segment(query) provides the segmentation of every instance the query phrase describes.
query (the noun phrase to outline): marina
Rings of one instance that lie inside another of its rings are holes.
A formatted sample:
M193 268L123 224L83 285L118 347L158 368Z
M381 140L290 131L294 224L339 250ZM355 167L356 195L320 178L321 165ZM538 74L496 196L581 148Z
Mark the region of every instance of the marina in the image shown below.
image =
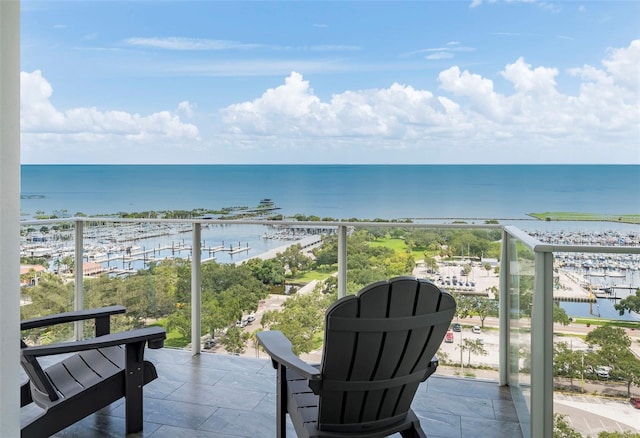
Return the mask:
M97 223L85 226L83 266L84 275L129 275L165 259L188 259L192 256L191 225L187 223ZM554 299L572 316L606 315L612 318L621 318L612 305L617 301L628 296L640 286L640 256L628 254L567 253L557 252L554 256ZM336 232L334 228L327 227L319 223L317 227L301 226L218 224L202 224L201 260L205 262L214 260L219 263L238 263L253 257L273 257L289 245L310 239L310 245L319 245L321 237ZM49 259L49 270L55 272L74 256L74 230L70 228L32 229L25 226L21 238L21 257L43 257ZM617 246L640 246L638 233L610 231L578 232L539 231L529 233L544 242ZM498 284L486 283L486 270L480 268L462 282L446 284L445 276L459 273L443 271L443 286L466 294L487 295L487 288ZM626 315L633 319L640 319L638 315Z
M191 225L187 223L110 223L85 224L84 235L84 271L86 275L128 275L165 259L190 258L192 254L192 240ZM271 253L274 249L305 241L312 236L314 245L322 237L332 233L336 230L324 226L312 227L280 226L275 224L268 226L261 225L211 224L202 223L201 260L205 262L214 260L219 263L236 263L247 259ZM42 258L49 260L49 270L56 273L59 265L68 264L75 254L74 239L75 232L72 228L30 229L25 226L21 238L21 257Z

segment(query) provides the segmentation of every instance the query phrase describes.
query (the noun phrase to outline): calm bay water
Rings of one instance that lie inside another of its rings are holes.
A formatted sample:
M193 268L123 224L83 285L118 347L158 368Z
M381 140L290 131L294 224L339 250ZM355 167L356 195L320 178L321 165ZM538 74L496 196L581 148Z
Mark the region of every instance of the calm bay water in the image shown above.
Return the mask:
M49 213L58 210L66 210L73 215L78 212L90 215L106 213L204 208L215 209L230 206L255 206L263 198L272 198L285 215L301 214L340 219L408 218L498 218L525 219L530 212L566 211L615 214L640 213L640 166L557 165L126 165L23 165L21 186L23 215L29 217L39 210Z

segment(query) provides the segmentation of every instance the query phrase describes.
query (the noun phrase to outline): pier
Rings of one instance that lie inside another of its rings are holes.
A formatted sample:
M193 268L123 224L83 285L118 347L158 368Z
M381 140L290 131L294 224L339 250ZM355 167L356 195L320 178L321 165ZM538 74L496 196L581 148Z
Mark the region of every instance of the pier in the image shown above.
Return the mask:
M592 295L588 296L568 295L554 294L553 298L555 302L576 302L593 303L597 302L596 296Z

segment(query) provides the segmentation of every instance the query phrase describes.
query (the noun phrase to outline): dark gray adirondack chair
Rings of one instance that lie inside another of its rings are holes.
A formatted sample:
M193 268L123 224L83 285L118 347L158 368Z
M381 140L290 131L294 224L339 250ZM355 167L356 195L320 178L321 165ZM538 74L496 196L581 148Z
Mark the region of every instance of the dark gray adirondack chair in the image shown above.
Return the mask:
M291 353L291 344L280 331L268 331L257 333L258 340L270 356L277 371L277 437L286 436L286 414L289 414L298 436L312 437L383 437L398 432L404 437L426 437L417 417L410 407L418 386L436 370L437 360L434 356L442 341L455 312L456 304L451 295L440 290L432 283L410 277L398 277L388 281L378 282L364 288L355 296L348 296L338 300L327 309L322 364L313 367Z
M165 330L160 327L152 327L110 334L110 315L124 313L126 309L122 305L102 308L71 312L21 321L21 330L25 330L81 320L95 319L95 338L74 342L28 347L21 339L21 364L30 381L21 387L21 407L34 402L45 411L22 425L21 437L47 437L57 432L125 396L126 424L126 433L140 432L143 428L143 385L158 377L154 364L144 360L145 343L151 348L162 348L166 337ZM58 354L68 354L65 359L45 369L38 363L38 357Z

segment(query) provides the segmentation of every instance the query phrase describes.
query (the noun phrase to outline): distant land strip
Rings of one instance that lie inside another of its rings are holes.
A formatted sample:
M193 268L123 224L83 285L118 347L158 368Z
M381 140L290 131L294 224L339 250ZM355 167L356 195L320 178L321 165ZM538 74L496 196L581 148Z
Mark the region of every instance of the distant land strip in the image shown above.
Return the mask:
M562 212L546 212L542 213L530 213L527 215L541 220L550 221L587 221L612 222L636 224L640 224L640 214L623 214L619 215L590 213Z

